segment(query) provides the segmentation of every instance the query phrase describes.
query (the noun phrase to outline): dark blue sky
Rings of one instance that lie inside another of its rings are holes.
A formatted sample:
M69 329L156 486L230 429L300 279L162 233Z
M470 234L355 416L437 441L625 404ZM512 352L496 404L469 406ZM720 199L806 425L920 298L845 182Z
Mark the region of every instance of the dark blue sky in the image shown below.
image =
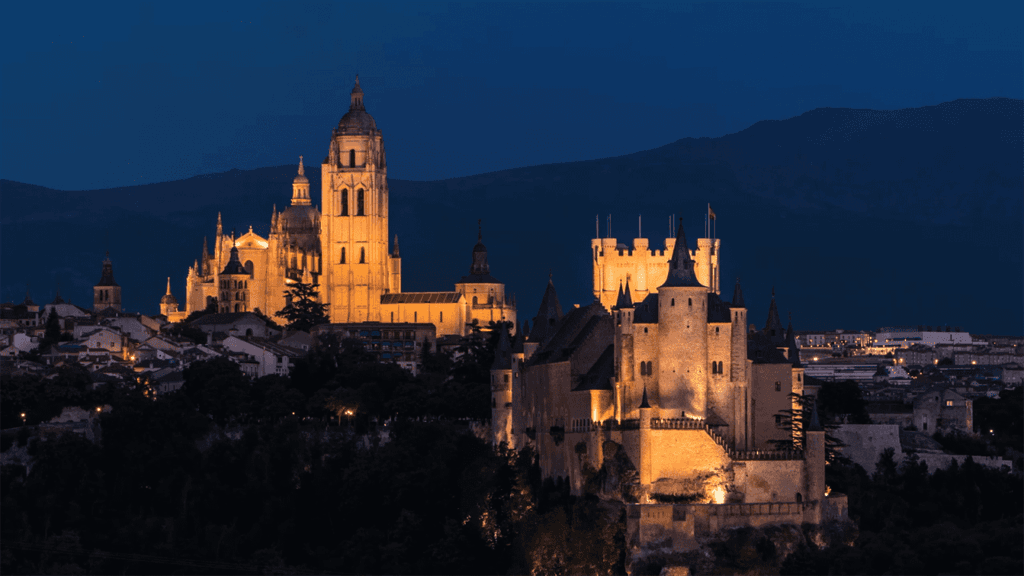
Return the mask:
M642 3L319 3L274 2L252 3L7 3L0 11L0 177L62 189L86 189L178 179L204 173L291 163L302 153L316 164L326 151L331 129L346 110L353 75L361 74L368 108L384 132L392 179L438 179L543 163L607 157L656 147L687 136L718 136L742 129L759 120L787 118L821 106L890 109L934 104L955 98L1024 97L1021 26L1024 3L856 2Z

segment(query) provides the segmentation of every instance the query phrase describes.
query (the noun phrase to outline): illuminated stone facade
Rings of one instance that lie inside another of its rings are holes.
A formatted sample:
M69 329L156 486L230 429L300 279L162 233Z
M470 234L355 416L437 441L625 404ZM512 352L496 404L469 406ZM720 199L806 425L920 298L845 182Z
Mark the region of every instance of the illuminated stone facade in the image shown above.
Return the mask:
M775 522L812 522L844 517L845 501L841 496L826 497L824 431L813 423L802 439L775 420L780 411L795 407L790 392L803 393L803 370L796 356L793 327L783 331L774 299L764 331L748 331L747 312L738 280L731 303L721 299L717 289L719 239L699 238L697 251L689 251L682 228L669 243L669 257L646 251L646 240L635 241L633 254L619 254L612 238L593 242L595 302L563 314L550 283L528 339L499 345L491 372L493 441L515 447L534 446L544 477L565 479L575 494L590 489L641 507L629 512L630 546L672 537L680 550L713 528ZM613 302L607 302L603 287L610 282L620 283ZM797 440L796 449L780 449L772 440ZM632 299L636 294L647 294L638 303Z
M290 284L300 281L317 284L322 301L327 304L332 323L385 322L434 323L439 335L466 335L473 323L485 326L490 322L516 322L515 303L505 295L504 284L489 275L486 250L479 236L469 275L459 281L454 292L402 294L401 265L397 236L389 247L389 205L386 157L382 134L363 104L363 92L357 79L350 96L350 108L333 131L327 155L321 167L321 208L313 204L302 158L292 185L291 204L279 213L273 208L269 238L262 237L251 230L239 237L225 233L219 214L212 255L205 242L201 256L188 271L184 313L168 290L161 301L161 313L174 320L212 306L221 312L259 311L271 317L287 305L285 293Z

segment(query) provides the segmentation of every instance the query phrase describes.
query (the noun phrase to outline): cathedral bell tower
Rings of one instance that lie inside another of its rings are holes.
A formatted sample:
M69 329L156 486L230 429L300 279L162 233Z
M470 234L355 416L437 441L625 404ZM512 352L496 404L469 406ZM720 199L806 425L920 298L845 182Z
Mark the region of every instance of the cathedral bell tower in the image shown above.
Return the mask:
M333 132L328 155L322 166L322 211L321 244L323 263L323 275L320 281L320 297L328 304L331 322L354 322L377 321L381 319L380 302L382 294L400 291L397 254L388 254L388 189L386 177L386 157L381 132L365 108L358 76L351 94L350 108Z

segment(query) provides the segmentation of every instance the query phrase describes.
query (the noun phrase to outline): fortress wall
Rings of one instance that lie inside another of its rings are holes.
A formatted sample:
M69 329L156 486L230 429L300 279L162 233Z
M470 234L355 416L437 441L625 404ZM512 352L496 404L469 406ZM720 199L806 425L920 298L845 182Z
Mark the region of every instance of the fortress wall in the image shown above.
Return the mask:
M650 430L651 444L651 476L654 481L663 478L684 478L726 466L731 462L724 449L720 446L703 430L659 430Z
M801 493L804 500L810 500L804 492L804 481L805 469L803 460L750 460L734 463L735 485L744 495L744 503L779 502L791 502L796 500L796 494Z

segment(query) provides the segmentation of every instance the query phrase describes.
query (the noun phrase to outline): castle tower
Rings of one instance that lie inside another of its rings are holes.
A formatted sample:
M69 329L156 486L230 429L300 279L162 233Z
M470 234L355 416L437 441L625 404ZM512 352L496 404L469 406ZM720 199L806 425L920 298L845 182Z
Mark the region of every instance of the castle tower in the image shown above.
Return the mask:
M237 247L232 246L229 261L219 276L219 289L218 306L219 312L225 313L230 312L249 312L248 304L249 300L248 294L249 290L248 284L250 276L241 263L239 259Z
M658 416L664 418L706 418L708 347L707 337L708 291L697 279L681 222L666 280L658 289L658 361L656 369L658 374L657 395L659 412Z
M386 175L386 158L381 132L365 108L358 75L350 97L350 107L333 132L328 154L322 166L322 214L321 248L325 262L320 291L329 308L332 322L352 322L377 321L381 320L380 301L383 294L398 291L394 281L396 270L391 264L388 246L388 189Z
M102 268L101 280L94 287L94 297L93 312L99 312L106 309L111 309L116 312L121 312L121 289L114 279L112 268L112 263L107 252Z
M747 424L749 416L749 377L747 353L747 316L740 279L737 277L730 309L731 321L731 338L730 379L733 385L734 394L733 399L733 414L731 424L731 431L736 447L742 449L748 449L749 443Z
M653 417L651 404L649 404L646 386L643 389L642 399L639 408L639 481L642 486L650 485L654 478L652 478L652 456L653 458L651 431L651 422Z
M537 315L534 319L533 325L526 342L524 344L524 359L529 360L533 353L549 338L554 334L557 324L562 317L562 309L551 278L549 275L549 282L545 290Z

